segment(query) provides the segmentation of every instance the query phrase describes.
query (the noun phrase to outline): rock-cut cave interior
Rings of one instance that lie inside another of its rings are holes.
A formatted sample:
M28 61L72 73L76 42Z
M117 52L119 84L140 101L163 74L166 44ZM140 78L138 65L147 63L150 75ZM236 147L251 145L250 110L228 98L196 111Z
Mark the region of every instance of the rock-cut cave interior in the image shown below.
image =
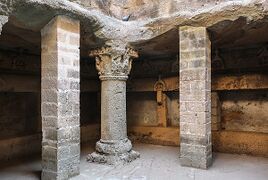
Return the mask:
M159 0L0 0L0 172L0 179L7 180L37 179L48 180L83 179L94 180L162 180L193 179L268 180L268 0L209 0L205 1Z

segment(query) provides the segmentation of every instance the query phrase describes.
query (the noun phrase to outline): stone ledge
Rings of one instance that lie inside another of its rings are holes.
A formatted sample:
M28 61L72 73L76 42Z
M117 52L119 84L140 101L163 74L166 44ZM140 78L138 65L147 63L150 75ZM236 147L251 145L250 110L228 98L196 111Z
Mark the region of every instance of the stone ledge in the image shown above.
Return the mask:
M128 135L132 142L134 143L136 142L153 144L160 145L175 146L179 146L180 141L179 138L179 128L173 127L146 127L138 126L128 127Z
M17 159L26 157L29 155L37 154L36 155L41 157L41 144L42 136L40 132L39 134L25 135L24 136L5 139L0 140L0 161L8 161L11 159ZM100 125L96 124L91 125L83 126L82 126L80 132L81 130L81 145L88 144L94 141L95 142L99 139L100 131Z
M212 131L212 143L213 151L217 152L226 153L244 154L256 156L268 157L268 134L264 133L243 132L241 131L237 132L231 131ZM135 126L133 127L129 127L128 130L129 137L133 143L144 143L160 145L179 146L180 142L179 133L179 127L166 127L168 128L160 127L141 127Z
M241 132L225 131L212 131L213 147L213 151L225 153L248 154L248 155L268 157L268 134L264 133ZM179 127L146 127L137 126L128 128L129 136L133 143L144 143L162 145L175 146L179 146L180 141L179 136ZM20 137L6 139L0 140L0 146L1 150L0 157L0 161L7 161L10 159L14 159L23 157L31 154L41 154L41 134L35 134L33 135L28 135ZM81 127L81 144L87 144L94 141L96 142L99 138L100 130L100 124L94 124Z

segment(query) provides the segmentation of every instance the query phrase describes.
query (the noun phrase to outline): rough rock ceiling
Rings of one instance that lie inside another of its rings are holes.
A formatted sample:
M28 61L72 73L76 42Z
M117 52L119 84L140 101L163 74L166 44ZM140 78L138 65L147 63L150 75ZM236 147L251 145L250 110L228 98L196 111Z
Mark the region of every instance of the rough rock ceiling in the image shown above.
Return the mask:
M267 31L268 27L268 23L267 19L262 20L258 21L248 25L245 18L240 18L235 21L224 21L213 26L209 27L209 29L214 48L229 48L243 46L248 46L256 44L263 44L268 42L268 35ZM34 54L40 54L40 32L24 29L16 26L11 23L7 23L3 28L2 34L0 37L0 48L10 50L21 52L26 52ZM132 46L136 47L142 57L156 57L163 57L176 56L178 53L178 42L179 40L177 28L174 28L169 31L161 35L150 40L142 41L138 43L132 43ZM89 48L97 46L96 40L94 35L90 37L86 35L82 35L81 42L81 51L82 57L87 57Z
M114 40L119 40L123 43L128 43L136 48L142 57L157 57L176 56L178 52L178 26L185 25L202 26L206 26L210 32L213 45L214 48L228 48L240 46L246 46L268 42L268 35L267 31L268 27L268 2L265 0L227 1L219 0L211 0L204 3L201 1L191 1L171 0L167 1L151 0L116 0L102 1L98 0L84 1L88 3L83 7L65 0L49 1L51 0L12 0L13 4L9 4L7 10L3 11L2 3L0 6L0 11L2 10L2 14L9 17L9 22L4 25L2 33L0 37L0 48L36 54L40 54L40 29L54 16L60 14L65 14L81 20L81 51L82 57L87 57L88 51L102 45L113 43ZM122 17L131 14L129 22L121 21ZM83 3L83 0L79 2Z
M0 48L6 50L29 53L34 54L40 54L40 48L41 42L40 33L38 32L33 31L17 27L10 23L7 23L3 28L2 33L0 37Z
M179 17L188 16L193 17L197 15L201 15L206 12L213 13L221 9L229 10L225 7L232 6L234 10L235 7L240 5L245 6L252 6L252 4L264 4L265 0L230 0L208 0L204 1L198 0L191 0L189 1L181 0L122 0L69 0L75 2L90 10L93 9L97 9L108 16L121 20L125 17L130 15L129 21L148 21L150 19L152 23L161 21L162 18L167 22L172 21L167 19L170 17Z

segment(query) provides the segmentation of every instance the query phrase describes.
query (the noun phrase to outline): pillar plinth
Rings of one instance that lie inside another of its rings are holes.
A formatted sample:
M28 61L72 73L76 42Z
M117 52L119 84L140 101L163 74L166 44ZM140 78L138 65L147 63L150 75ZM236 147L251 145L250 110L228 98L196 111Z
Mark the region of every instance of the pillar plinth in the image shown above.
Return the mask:
M107 47L99 50L93 51L90 55L96 57L96 67L99 73L101 82L101 138L96 144L96 152L88 155L88 161L93 162L112 164L116 164L124 162L129 162L139 157L139 153L132 150L132 145L130 141L127 136L126 107L126 82L131 69L132 59L133 58L137 57L137 53L131 49L124 49L122 50L114 49L111 47Z

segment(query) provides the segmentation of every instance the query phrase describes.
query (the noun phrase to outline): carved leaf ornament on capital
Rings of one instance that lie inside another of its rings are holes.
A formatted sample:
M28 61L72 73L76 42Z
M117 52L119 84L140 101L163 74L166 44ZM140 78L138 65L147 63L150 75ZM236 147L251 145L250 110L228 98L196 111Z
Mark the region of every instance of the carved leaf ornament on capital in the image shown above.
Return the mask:
M111 47L103 47L103 48L91 51L89 55L89 56L94 57L96 57L96 69L98 70L98 74L101 76L127 76L130 72L132 66L132 62L133 58L137 58L138 57L138 53L134 49L128 48L122 50L114 49Z

